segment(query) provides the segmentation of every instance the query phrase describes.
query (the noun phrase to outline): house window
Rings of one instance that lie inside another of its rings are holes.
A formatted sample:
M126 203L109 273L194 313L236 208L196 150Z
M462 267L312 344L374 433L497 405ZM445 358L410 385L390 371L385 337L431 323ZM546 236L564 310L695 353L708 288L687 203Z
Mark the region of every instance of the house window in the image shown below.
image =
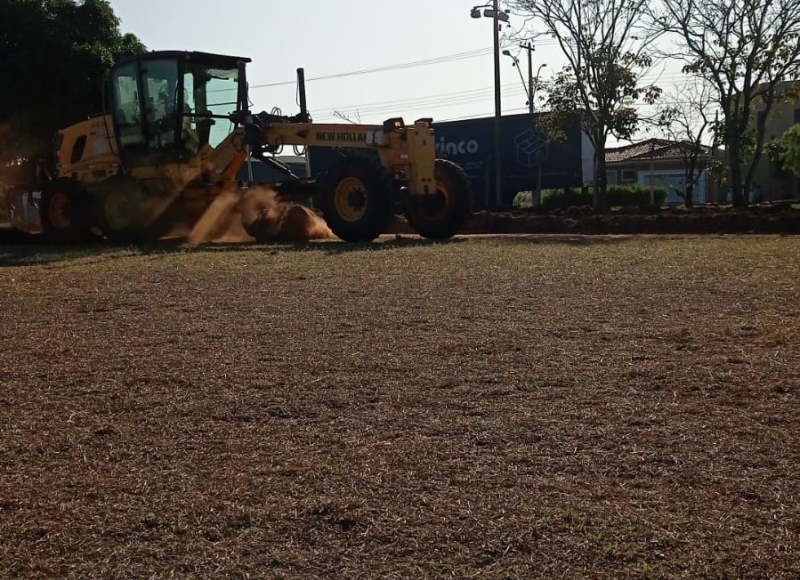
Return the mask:
M615 170L611 171L606 171L606 184L609 185L614 185L618 183L618 172Z
M800 124L800 108L798 108L794 110L794 123L796 124Z
M637 174L636 170L623 170L621 179L622 183L633 183L637 181Z

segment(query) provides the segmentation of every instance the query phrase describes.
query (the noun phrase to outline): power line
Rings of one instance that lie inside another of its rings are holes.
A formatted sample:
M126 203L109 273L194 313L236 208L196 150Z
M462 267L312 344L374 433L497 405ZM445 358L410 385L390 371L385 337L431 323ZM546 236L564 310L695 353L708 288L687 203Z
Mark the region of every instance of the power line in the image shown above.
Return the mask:
M329 108L344 114L359 115L368 115L413 108L440 108L446 106L463 106L488 100L493 87L486 87L403 99L398 99L338 107L315 107L317 112ZM305 79L309 82L398 70L458 61L493 53L493 48L484 48L432 58L320 76ZM649 77L660 83L683 77L682 73L675 73L663 71L650 71L640 78L646 82ZM250 85L250 89L274 87L296 84L295 80L280 82ZM525 91L512 83L502 87L509 96L521 95ZM537 41L537 46L556 44L553 40ZM323 114L321 119L334 119L335 115Z
M426 96L373 102L350 105L343 107L349 109L353 108L368 107L378 105L386 105L398 103L402 104L411 101L420 101L434 99L439 99L462 95L482 93L493 90L492 86L441 93L438 93ZM510 83L502 86L503 89L513 88L516 83Z
M406 108L429 108L436 107L442 104L467 104L484 100L488 100L491 96L492 87L454 92L415 98L376 102L358 105L350 105L341 107L333 106L326 106L314 107L318 110L327 109L334 109L344 113L352 113L367 114ZM507 96L516 96L524 93L523 88L515 84L511 84L502 86Z
M325 109L334 109L344 113L358 113L367 114L401 108L424 107L436 105L445 99L454 104L465 101L476 101L484 97L488 98L494 87L484 87L462 91L455 91L424 96L340 106L335 105L314 107L317 111ZM657 76L656 81L669 83L684 78L683 73L665 72L667 73L649 73L642 76L641 80L647 82L649 77ZM506 94L513 93L512 97L524 92L514 83L509 83L501 87Z
M343 78L352 76L399 70L448 62L453 62L485 55L492 53L492 48L485 48L428 59L414 61L372 68L307 78L306 82ZM249 89L255 89L282 86L295 84L296 80L252 85L250 85Z
M437 123L464 120L474 119L484 117L494 117L494 111L485 113L473 114L450 118L436 120ZM505 113L526 112L528 111L528 107L519 107L506 110Z
M315 111L319 113L324 110L335 110L347 115L368 115L386 112L401 112L405 109L420 108L432 109L447 106L461 106L490 100L492 87L487 87L461 91L451 92L421 97L343 106L323 106L315 107ZM501 86L505 96L512 98L526 96L526 89L518 84L513 83ZM649 105L645 103L635 103L631 105L638 108L656 107L660 105L682 104L674 100L660 100L654 105ZM333 115L322 113L320 119L330 119Z
M389 107L375 108L366 110L358 109L337 109L340 113L354 115L375 115L383 112L400 114L405 110L416 108L423 108L427 110L438 109L445 107L453 107L462 106L489 101L491 97L487 96L483 98L445 99L423 105L409 105L405 107ZM522 96L524 92L521 87L512 92L512 96ZM324 114L319 117L320 120L331 118L331 114Z
M306 78L306 82L343 78L353 76L413 68L458 61L486 55L493 53L493 47L479 49L437 57L401 63L326 75L316 77ZM289 81L284 81L251 85L248 87L252 89L268 88L295 84L295 80ZM549 40L538 42L538 46L554 45L555 41ZM504 46L511 46L511 44L504 44Z

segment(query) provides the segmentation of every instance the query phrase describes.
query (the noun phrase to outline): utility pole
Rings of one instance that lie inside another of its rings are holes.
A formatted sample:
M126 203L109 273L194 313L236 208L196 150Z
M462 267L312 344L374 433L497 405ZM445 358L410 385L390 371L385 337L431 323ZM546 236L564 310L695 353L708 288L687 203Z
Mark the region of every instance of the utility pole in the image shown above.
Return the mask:
M655 157L654 153L655 149L655 140L651 141L650 156L650 205L653 206L655 205L655 181L654 177L655 161Z
M535 50L533 44L529 42L528 44L520 44L521 48L527 51L528 63L528 90L529 112L532 119L534 112L534 86L533 69L532 54Z

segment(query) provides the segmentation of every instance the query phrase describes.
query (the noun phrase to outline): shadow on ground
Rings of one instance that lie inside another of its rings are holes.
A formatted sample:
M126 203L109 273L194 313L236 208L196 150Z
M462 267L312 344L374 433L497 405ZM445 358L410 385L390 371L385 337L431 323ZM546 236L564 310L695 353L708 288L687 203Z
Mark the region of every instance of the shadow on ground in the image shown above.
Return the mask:
M123 258L131 256L147 256L186 253L262 252L267 253L306 252L322 252L332 255L393 250L407 248L447 246L481 240L499 244L563 244L581 246L616 244L628 242L641 237L634 235L593 236L565 234L508 234L462 235L446 240L430 240L408 235L388 235L372 242L359 243L338 241L286 242L263 243L253 242L206 243L195 246L186 244L184 238L170 238L147 243L129 244L114 244L101 239L89 241L54 243L28 235L14 237L12 241L0 235L0 268L64 263L88 258L109 259Z
M304 252L312 251L339 254L370 251L383 251L404 248L439 246L456 244L464 242L464 237L437 241L405 236L385 236L373 242L356 243L336 241L287 242L260 243L256 242L220 243L210 242L194 246L186 243L184 238L169 238L146 243L116 244L100 239L56 243L26 232L16 232L9 234L0 233L0 268L52 264L90 258L110 259L126 257L133 255L143 256L188 253L262 252L271 253Z
M112 244L98 237L78 241L54 243L41 235L0 226L0 267L21 266L63 262L86 258L190 252L226 252L230 251L291 252L318 251L335 254L459 243L469 239L489 239L501 243L557 244L588 245L620 243L648 235L663 237L695 235L755 234L770 235L800 235L800 211L782 206L744 210L717 208L698 209L691 212L673 209L651 213L614 212L606 215L593 215L585 209L578 208L552 215L539 215L524 210L503 213L477 212L456 238L442 241L424 240L415 234L404 220L398 219L392 224L389 234L374 242L364 243L347 243L339 241L328 241L273 243L208 243L197 246L186 245L184 238L172 238L144 244L124 245Z

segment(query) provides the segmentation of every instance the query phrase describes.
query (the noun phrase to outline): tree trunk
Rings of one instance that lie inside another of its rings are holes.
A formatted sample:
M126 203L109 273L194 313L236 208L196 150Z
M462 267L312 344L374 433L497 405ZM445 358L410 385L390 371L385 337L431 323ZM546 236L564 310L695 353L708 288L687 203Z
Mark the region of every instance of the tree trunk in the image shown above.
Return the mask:
M747 203L746 194L743 189L742 174L741 165L737 155L731 153L730 158L731 180L731 202L734 207L739 208L746 207Z
M728 152L728 157L731 180L731 204L735 207L739 208L746 206L746 197L743 188L742 156L739 147L734 145L729 145ZM728 139L729 144L735 144L735 139Z
M687 182L684 202L686 208L691 209L694 205L693 201L694 183Z
M689 209L694 206L694 191L699 180L699 176L703 169L697 169L698 161L695 157L690 156L688 159L685 159L685 171L684 178L685 188L684 203L685 207Z

